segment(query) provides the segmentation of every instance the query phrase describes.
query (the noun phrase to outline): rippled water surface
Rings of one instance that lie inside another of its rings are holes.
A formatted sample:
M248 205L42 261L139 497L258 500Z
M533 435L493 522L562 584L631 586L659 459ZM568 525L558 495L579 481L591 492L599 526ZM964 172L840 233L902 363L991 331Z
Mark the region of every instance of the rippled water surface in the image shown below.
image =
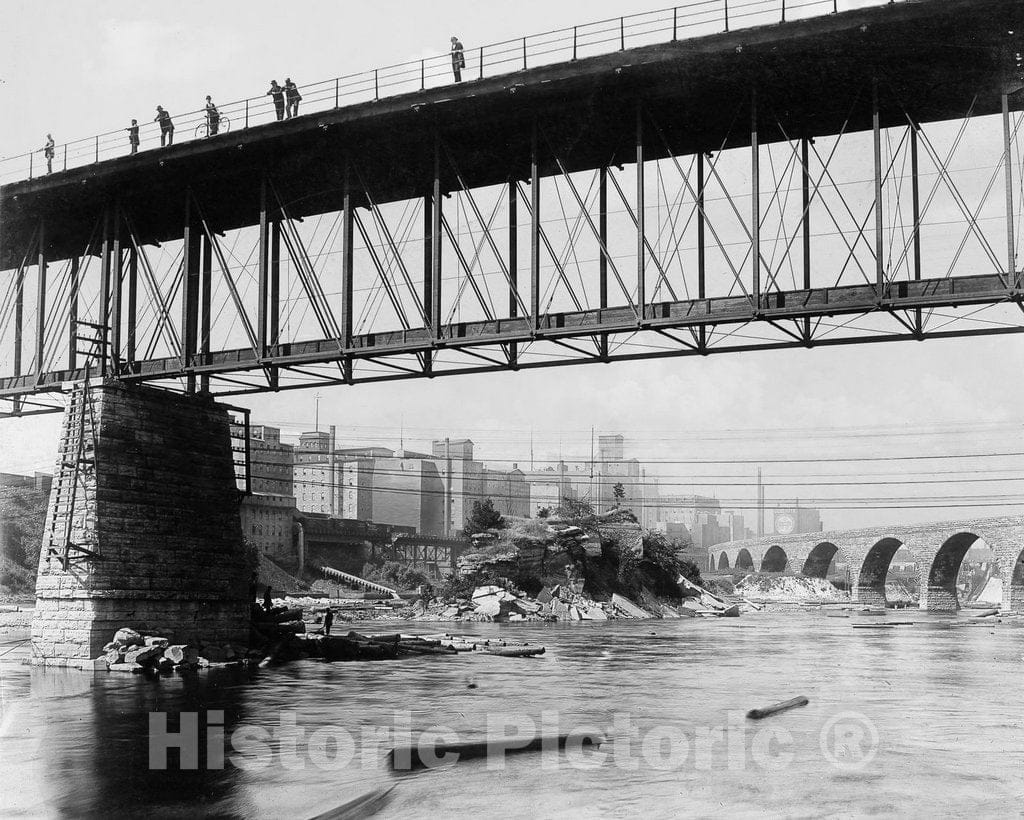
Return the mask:
M130 816L313 817L367 792L391 785L381 816L689 816L812 815L1019 816L1024 804L1022 687L1024 622L973 621L908 612L840 617L813 612L763 612L738 619L588 623L567 625L452 625L460 633L503 635L546 645L543 658L428 657L373 663L298 662L252 675L223 671L153 680L128 675L46 671L22 665L23 647L0 657L0 812L5 816ZM600 729L610 738L598 751L512 755L501 768L479 759L397 777L382 759L392 743L375 737L380 729L408 733L414 742L440 726L460 741L484 737L489 723L499 731L551 730ZM181 712L200 712L207 741L207 710L223 710L227 746L225 767L198 770L182 771L172 750L167 771L149 769L149 713L167 713L169 729L177 730ZM758 722L744 720L743 711L803 694L811 704ZM885 620L915 622L883 630L853 627ZM16 633L0 637L0 653L15 647ZM295 742L295 730L279 728L293 720L308 740ZM404 629L424 633L435 625L414 624Z

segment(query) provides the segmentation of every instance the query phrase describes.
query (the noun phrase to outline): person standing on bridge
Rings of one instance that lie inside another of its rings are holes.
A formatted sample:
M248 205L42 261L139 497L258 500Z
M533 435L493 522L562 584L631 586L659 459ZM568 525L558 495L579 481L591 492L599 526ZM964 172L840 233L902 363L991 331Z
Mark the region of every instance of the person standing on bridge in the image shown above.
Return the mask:
M266 94L272 96L276 111L276 118L279 122L284 119L285 108L284 95L284 89L278 84L276 80L272 80L270 88Z
M156 109L158 115L153 121L159 123L161 130L161 147L172 145L173 143L174 126L169 113L158 105Z
M284 85L286 97L286 116L290 118L298 115L299 102L302 98L296 85L290 78L286 78Z
M42 150L47 164L47 174L52 173L52 164L55 153L55 143L51 134L48 133L46 141Z
M131 125L125 129L128 133L130 146L130 153L133 154L137 153L139 145L139 127L136 119L131 119Z
M212 136L217 134L219 130L220 116L219 111L216 106L212 101L211 96L207 94L205 107L208 130L208 134Z
M462 44L456 36L451 36L451 56L452 66L455 82L461 82L461 72L466 66L464 54L464 48Z
M324 635L329 636L332 628L334 617L333 610L328 606L324 616L324 625L323 627Z

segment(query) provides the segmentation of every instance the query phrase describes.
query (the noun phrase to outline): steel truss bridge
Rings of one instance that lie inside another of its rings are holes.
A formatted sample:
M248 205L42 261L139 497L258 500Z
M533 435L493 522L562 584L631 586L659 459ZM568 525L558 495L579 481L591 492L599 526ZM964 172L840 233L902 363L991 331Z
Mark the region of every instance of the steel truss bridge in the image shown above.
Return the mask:
M760 25L681 38L678 20L691 6L662 12L661 41L602 54L573 56L561 62L486 75L464 82L375 98L162 149L108 159L4 185L0 196L0 413L23 414L57 410L62 386L92 376L221 395L674 356L1017 333L1023 329L1020 266L1023 4L1016 0L918 0ZM779 11L777 1L746 4Z

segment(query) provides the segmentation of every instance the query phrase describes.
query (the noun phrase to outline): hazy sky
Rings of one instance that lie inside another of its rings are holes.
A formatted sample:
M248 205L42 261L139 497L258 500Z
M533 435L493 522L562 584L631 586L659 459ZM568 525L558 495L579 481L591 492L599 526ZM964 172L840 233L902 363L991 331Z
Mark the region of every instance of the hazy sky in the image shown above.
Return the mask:
M1024 460L1017 457L939 461L776 463L787 458L822 459L1024 451L1021 440L1024 385L1020 377L1024 337L1006 337L743 354L579 367L321 390L320 425L337 424L342 441L397 446L401 426L407 447L426 448L434 436L470 436L481 459L529 462L531 430L536 458L588 459L591 431L624 433L630 455L669 462L723 459L750 463L723 465L664 463L650 466L674 492L702 492L748 504L759 460L770 483L805 479L804 487L769 487L768 500L790 496L835 498L846 493L882 499L875 510L824 510L827 527L1016 513L1020 507L1004 505L978 509L884 510L886 498L1014 494L1023 483L988 479L1016 477ZM605 0L583 2L305 2L288 5L263 2L5 2L0 38L0 105L9 114L0 119L0 154L11 155L41 145L47 131L59 141L113 128L134 116L145 122L158 102L173 112L198 108L207 93L226 100L261 94L270 78L289 75L301 83L447 51L448 38L454 33L469 45L655 7L650 4ZM58 416L0 421L0 471L52 470ZM313 426L313 390L252 399L255 420L279 425L292 434ZM977 483L824 487L841 480L957 478L960 469Z

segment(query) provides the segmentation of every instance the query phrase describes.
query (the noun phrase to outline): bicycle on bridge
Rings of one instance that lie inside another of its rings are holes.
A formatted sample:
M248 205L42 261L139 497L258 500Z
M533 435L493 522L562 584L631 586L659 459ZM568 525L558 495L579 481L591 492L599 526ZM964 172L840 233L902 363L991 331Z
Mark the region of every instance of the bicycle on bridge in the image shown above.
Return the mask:
M206 117L196 127L194 133L196 139L200 139L219 134L229 132L231 123L229 118L218 110L212 103L209 95L207 98Z

